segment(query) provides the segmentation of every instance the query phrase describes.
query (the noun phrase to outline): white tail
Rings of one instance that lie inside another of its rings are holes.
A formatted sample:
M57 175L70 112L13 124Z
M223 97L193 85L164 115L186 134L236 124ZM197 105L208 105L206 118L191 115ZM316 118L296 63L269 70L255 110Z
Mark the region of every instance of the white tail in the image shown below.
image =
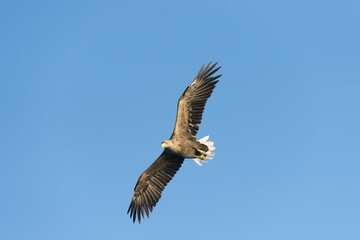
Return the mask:
M209 138L209 136L206 136L202 138L197 141L199 142L206 145L208 147L208 151L205 153L205 157L206 156L204 160L197 158L192 159L200 166L204 163L206 163L214 157L215 153L215 149L214 142L208 141L207 141Z

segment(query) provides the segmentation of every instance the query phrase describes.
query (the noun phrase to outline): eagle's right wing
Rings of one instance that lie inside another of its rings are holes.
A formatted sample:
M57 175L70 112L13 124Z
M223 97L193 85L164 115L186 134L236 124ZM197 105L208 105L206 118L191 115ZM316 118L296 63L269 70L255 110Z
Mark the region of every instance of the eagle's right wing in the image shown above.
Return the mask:
M184 158L174 155L168 153L164 151L153 164L146 170L142 174L139 178L136 185L134 189L134 194L127 212L128 214L130 211L130 217L135 222L137 217L139 224L141 219L145 217L145 213L147 217L148 217L157 203L161 197L161 194L165 187L172 178L180 168L184 160Z

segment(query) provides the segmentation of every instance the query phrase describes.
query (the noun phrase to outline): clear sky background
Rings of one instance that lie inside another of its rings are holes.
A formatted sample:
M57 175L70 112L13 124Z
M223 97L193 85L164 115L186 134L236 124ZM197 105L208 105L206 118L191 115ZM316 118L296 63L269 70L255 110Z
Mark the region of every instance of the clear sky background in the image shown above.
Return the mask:
M0 239L52 240L75 239L237 239L256 240L260 239L353 240L360 238L360 1L260 1L16 1L1 1L0 10ZM191 82L201 66L212 60L220 63L223 76L206 107L198 137L210 134L217 148L217 155L213 161L201 167L188 160L168 186L150 218L140 224L133 224L126 213L138 176L161 154L160 142L169 138L173 129L178 98Z

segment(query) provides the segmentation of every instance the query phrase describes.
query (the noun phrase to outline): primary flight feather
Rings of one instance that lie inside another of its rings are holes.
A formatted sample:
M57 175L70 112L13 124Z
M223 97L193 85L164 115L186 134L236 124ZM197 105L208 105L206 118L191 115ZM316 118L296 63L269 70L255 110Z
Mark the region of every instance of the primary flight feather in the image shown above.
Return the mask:
M127 212L128 212L135 223L136 219L140 222L146 216L148 217L161 197L162 192L168 183L180 168L185 158L191 158L199 165L213 158L215 151L214 143L208 140L208 136L198 140L196 138L197 131L198 132L206 102L211 95L221 75L212 76L222 67L216 67L217 63L213 64L211 63L202 67L193 81L186 89L178 101L176 123L170 139L162 142L163 151L156 161L147 169L142 173L137 182L134 189L134 194Z

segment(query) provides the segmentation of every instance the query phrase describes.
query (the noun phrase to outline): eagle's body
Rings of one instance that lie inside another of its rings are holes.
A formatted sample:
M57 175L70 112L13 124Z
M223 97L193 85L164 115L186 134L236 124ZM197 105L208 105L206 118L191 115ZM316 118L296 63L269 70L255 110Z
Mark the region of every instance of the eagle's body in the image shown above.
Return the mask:
M134 190L134 195L131 201L128 211L134 222L137 218L139 223L146 213L147 218L160 198L162 192L167 184L180 168L185 158L191 158L199 165L213 158L215 149L213 142L208 141L208 136L198 140L197 141L196 136L205 106L207 100L213 91L220 75L211 76L221 68L215 68L216 64L209 63L206 67L202 67L192 83L185 90L178 102L178 109L175 127L172 135L170 139L165 141L160 145L165 149L154 163L146 170L142 174L138 180Z
M200 151L206 152L210 149L204 144L200 143L197 141L188 140L188 139L182 141L177 138L175 138L168 141L164 141L163 144L162 144L166 151L179 156L183 158L197 158L201 156L201 152Z

